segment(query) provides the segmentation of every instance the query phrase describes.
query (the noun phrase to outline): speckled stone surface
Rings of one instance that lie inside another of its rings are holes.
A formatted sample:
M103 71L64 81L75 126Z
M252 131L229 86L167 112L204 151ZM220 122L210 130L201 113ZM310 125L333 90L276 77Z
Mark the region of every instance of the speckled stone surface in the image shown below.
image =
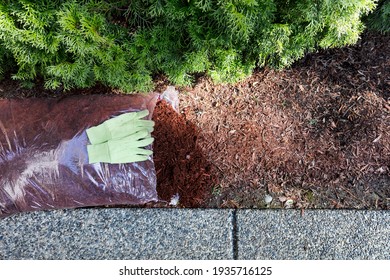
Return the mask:
M0 259L232 259L232 210L203 209L114 209L84 209L26 213L5 218L0 221Z
M390 259L390 211L306 210L302 216L300 211L292 210L270 210L266 211L256 210L239 210L237 213L238 259Z
M212 209L116 209L83 209L28 213L13 216L0 220L0 259L234 259L390 259L390 211L307 210L301 215L301 211L291 210L234 210Z

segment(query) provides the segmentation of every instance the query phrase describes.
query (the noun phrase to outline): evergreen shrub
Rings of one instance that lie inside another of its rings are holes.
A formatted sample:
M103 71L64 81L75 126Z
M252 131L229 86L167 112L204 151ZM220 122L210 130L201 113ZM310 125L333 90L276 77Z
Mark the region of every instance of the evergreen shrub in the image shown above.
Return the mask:
M197 0L62 0L6 0L0 2L0 63L6 61L14 63L13 78L28 83L43 76L46 88L57 89L83 88L92 86L97 82L129 92L150 90L153 86L152 77L156 74L165 74L175 85L190 85L198 73L209 75L217 83L230 83L238 81L249 75L255 67L271 66L278 69L289 66L307 53L322 48L339 47L355 43L363 29L362 18L376 7L376 0ZM3 66L3 72L9 69Z
M365 18L365 21L370 29L378 31L384 33L389 33L390 31L390 0L381 0L379 2L376 10Z

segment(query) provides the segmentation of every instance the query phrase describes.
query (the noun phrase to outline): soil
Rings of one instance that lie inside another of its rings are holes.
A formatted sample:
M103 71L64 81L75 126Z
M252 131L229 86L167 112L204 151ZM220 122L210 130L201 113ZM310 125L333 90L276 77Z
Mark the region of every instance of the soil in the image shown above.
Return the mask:
M289 69L278 71L267 69L258 70L248 79L235 85L214 85L207 78L201 77L192 88L180 88L180 114L163 101L158 103L153 117L156 123L154 134L154 158L157 176L157 190L163 202L152 206L168 207L171 198L178 193L180 199L177 207L292 208L342 208L365 209L390 209L390 35L364 34L361 40L353 46L310 54ZM41 81L32 89L24 89L8 77L0 82L0 97L63 96L77 94L120 94L103 86L63 93L44 90ZM156 79L156 90L162 91L168 84L162 76ZM273 198L271 203L266 204L264 199L267 194Z

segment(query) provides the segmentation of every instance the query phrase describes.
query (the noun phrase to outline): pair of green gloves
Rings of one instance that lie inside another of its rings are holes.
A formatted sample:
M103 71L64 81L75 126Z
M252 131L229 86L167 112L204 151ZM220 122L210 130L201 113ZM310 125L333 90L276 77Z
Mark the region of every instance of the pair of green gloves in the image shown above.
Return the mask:
M152 150L143 149L152 143L154 139L150 136L153 130L154 122L149 120L142 119L150 114L147 109L142 111L127 113L121 115L108 120L99 125L86 130L91 145L87 145L87 149L90 163L104 162L117 164L144 161L152 154Z

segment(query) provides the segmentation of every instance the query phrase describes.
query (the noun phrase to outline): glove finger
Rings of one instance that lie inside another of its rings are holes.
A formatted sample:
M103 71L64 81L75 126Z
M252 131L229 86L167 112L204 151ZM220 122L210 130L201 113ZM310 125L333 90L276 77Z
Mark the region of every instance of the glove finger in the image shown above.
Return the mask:
M123 113L117 116L115 116L104 122L110 126L113 126L122 125L125 123L133 121L136 119L137 119L137 113L139 112L132 112L128 113Z
M109 133L112 135L111 139L114 140L119 140L124 138L133 139L139 139L147 137L153 130L153 128L138 126L130 126L128 125L124 127L117 128ZM141 132L142 130L142 134L137 134Z
M143 127L154 127L155 124L154 121L148 120L136 120L134 121L125 123L124 126L128 126Z
M105 121L99 125L90 128L86 130L89 139L91 144L95 144L102 143L110 139L114 139L121 138L125 136L134 133L144 126L149 132L153 131L154 121L144 120L141 119L149 114L148 110L145 110L137 112L125 113L111 118L111 119Z
M148 131L148 133L150 133L154 131L154 126L152 125L150 126L136 126L135 129L138 130L143 130L143 129Z
M141 119L149 115L149 112L146 108L145 110L132 112L126 113L124 113L114 118L117 119L119 121L130 121L134 120Z
M129 151L132 151L128 154L132 153L131 154L143 155L147 155L148 156L153 154L153 151L147 149L141 148L133 148Z
M113 117L108 120L107 119L104 123L110 127L114 128L117 126L125 125L126 123L130 123L135 121L140 120L145 117L149 115L149 111L148 110L145 110L137 112L124 113L120 115Z
M136 113L136 118L139 119L143 118L149 115L149 111L147 109L137 112Z
M147 123L142 122L128 123L126 125L119 128L114 131L111 132L112 138L113 139L121 138L128 135L129 136L139 131L144 130L148 131L150 134L154 129L154 123L150 121L145 122Z
M136 153L136 149L150 145L154 140L146 130L137 133L131 136L117 140L108 140L107 144L109 148L110 154L132 153Z
M150 137L150 132L146 129L142 129L140 130L135 132L120 139L113 140L109 140L112 142L132 142L149 137ZM119 144L121 143L117 143Z
M110 132L111 137L105 141L115 141L121 139L130 135L132 135L138 131L139 131L139 128L134 127L132 128L125 129L121 128L121 129L119 128L114 130Z
M128 147L132 147L137 148L145 147L153 143L154 139L154 138L149 137L151 138L147 138L133 142L129 143Z

